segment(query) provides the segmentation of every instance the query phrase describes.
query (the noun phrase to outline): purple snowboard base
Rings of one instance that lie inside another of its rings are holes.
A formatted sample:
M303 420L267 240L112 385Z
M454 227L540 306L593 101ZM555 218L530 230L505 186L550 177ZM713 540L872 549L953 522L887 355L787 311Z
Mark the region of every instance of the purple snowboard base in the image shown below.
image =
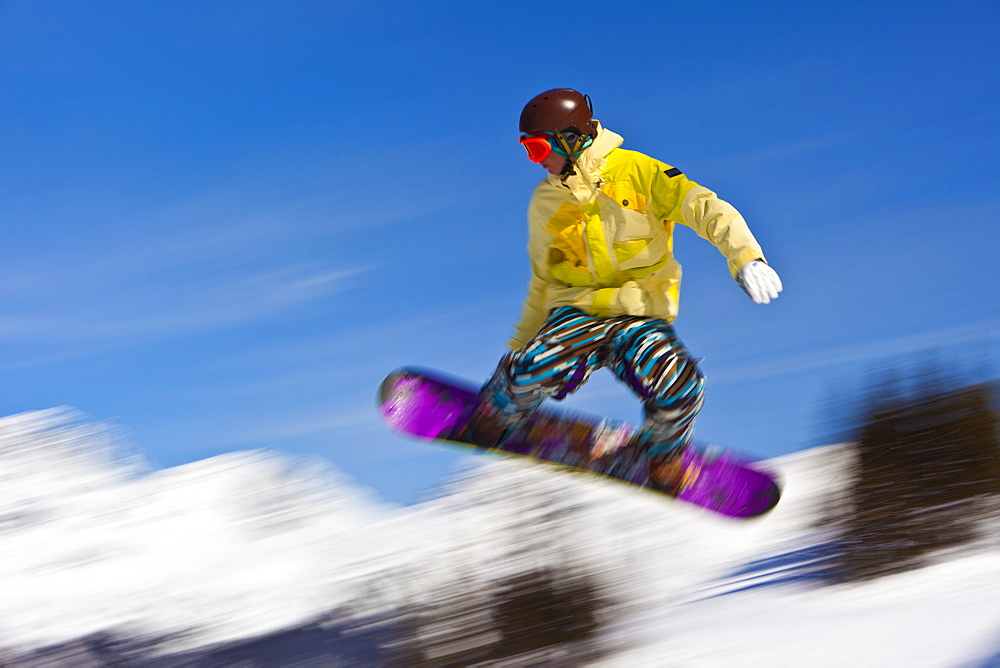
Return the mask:
M446 441L486 451L503 452L579 469L628 483L690 503L726 516L741 518L755 517L768 512L778 503L781 491L774 475L752 464L730 451L716 448L704 449L693 445L687 448L682 459L683 472L680 485L674 489L662 489L648 479L648 458L628 445L636 427L626 423L552 408L548 404L536 412L525 426L513 434L498 448L483 447L464 437L468 418L476 407L478 386L433 372L405 367L389 375L382 383L379 396L380 411L387 423L397 430L420 438Z

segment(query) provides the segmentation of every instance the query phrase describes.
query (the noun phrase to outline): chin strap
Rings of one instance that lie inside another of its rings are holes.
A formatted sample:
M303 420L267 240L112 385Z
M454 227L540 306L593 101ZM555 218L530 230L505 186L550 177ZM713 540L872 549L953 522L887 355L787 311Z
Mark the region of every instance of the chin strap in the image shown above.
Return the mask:
M593 143L593 138L581 134L577 128L573 127L560 132L555 133L554 139L561 144L560 150L566 152L567 156L566 162L560 174L560 178L564 183L568 177L576 174L574 169L576 160L579 156L574 157L578 150L581 153ZM573 139L571 144L564 132L570 132Z
M567 158L566 162L560 174L560 178L563 183L571 176L576 175L576 171L574 169L575 162L571 158Z

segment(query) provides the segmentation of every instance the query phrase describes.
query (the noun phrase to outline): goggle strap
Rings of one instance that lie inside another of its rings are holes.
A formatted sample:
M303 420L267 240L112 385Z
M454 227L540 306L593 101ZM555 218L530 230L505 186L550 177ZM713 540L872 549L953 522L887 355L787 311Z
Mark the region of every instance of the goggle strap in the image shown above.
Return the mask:
M555 144L552 148L556 153L565 157L579 157L579 154L588 147L592 142L588 136L572 132L571 134L576 137L571 146L566 137L561 131L554 134Z

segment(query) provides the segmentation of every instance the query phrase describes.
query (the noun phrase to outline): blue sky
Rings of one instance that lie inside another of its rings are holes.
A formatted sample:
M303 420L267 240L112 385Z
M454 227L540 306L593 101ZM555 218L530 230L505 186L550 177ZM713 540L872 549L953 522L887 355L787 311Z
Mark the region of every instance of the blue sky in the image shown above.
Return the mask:
M1000 4L985 1L933 2L480 3L468 2L48 2L0 1L0 374L0 415L67 404L119 426L156 466L172 466L233 450L264 447L319 455L392 501L411 502L445 475L463 455L393 436L379 422L373 400L380 378L396 367L416 363L479 380L489 375L520 312L528 276L525 211L532 187L543 175L517 144L517 118L525 101L546 88L573 86L593 96L596 117L635 148L676 166L742 211L787 289L767 307L752 304L731 280L721 255L686 228L679 228L676 250L686 272L677 332L702 364L709 383L697 437L772 457L817 444L831 391L859 388L864 370L889 357L932 349L961 352L995 377L1000 341L996 264L1000 251ZM578 407L635 420L639 407L605 372L569 401Z

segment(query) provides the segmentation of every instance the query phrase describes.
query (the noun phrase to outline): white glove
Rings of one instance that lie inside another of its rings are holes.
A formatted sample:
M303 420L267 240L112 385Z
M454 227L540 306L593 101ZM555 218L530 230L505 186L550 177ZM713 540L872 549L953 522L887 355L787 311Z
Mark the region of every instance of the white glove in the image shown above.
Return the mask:
M745 264L738 272L737 281L741 287L754 302L760 304L768 304L772 299L776 299L783 288L780 278L774 270L764 262L760 260L755 260Z

